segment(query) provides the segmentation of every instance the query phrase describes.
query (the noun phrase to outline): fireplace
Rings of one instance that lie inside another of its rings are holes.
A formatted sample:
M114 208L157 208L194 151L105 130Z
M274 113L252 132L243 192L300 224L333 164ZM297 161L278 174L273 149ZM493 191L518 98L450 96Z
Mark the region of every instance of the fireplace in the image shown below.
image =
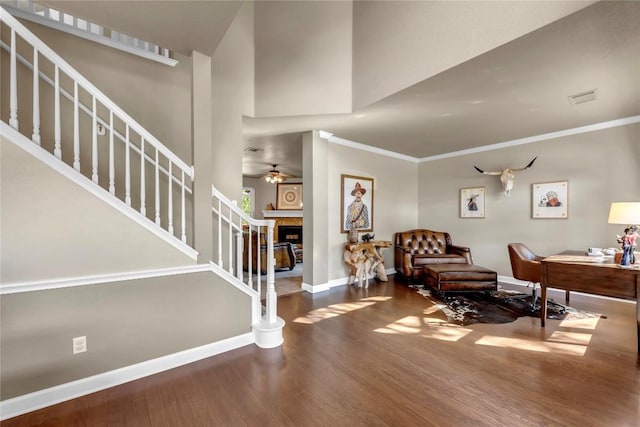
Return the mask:
M302 243L302 235L303 227L299 225L280 225L278 228L278 242L288 242L296 244Z

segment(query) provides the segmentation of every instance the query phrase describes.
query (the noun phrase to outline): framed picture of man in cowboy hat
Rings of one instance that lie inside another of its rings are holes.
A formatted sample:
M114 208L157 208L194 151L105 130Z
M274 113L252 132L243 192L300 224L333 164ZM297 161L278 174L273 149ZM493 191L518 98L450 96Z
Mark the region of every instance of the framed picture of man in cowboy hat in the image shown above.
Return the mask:
M371 178L342 174L341 177L341 232L346 233L353 228L363 232L373 231L373 202L374 180Z

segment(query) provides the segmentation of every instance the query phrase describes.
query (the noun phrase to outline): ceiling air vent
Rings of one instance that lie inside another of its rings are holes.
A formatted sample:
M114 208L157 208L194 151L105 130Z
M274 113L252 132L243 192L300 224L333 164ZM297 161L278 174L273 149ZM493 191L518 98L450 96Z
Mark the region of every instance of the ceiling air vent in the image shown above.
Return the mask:
M587 102L594 101L596 98L596 89L592 90L573 95L569 96L568 98L571 104L574 105L582 104Z

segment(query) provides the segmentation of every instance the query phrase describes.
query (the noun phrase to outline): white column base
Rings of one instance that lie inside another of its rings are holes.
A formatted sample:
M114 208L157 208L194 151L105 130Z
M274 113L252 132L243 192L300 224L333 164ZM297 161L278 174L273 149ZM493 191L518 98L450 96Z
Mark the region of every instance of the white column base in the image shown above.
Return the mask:
M267 323L266 319L263 318L259 323L253 325L253 329L255 338L255 344L261 348L273 348L282 345L283 341L283 336L282 331L285 324L284 320L277 316L275 323Z

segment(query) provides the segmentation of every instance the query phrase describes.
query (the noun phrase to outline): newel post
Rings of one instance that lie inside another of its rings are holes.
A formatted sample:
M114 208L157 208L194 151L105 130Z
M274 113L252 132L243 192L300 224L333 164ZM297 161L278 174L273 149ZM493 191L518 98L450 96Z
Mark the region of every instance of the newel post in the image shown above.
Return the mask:
M262 348L273 348L282 345L283 341L283 336L282 331L285 324L284 320L277 316L277 296L275 288L275 269L273 245L273 234L276 221L268 220L267 239L267 278L266 301L266 313L261 319L259 323L254 325L255 344Z

